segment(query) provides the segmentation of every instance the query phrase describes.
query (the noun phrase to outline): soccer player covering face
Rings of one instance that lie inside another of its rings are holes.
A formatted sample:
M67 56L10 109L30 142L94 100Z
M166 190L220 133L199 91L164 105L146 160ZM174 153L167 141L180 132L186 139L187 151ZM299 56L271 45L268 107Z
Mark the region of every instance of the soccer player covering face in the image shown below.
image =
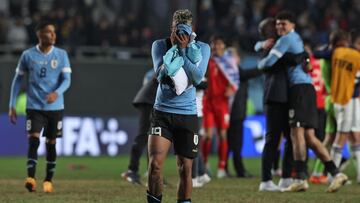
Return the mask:
M289 122L291 129L291 137L293 148L293 152L296 174L296 179L290 186L281 190L285 192L294 192L303 191L308 189L308 185L306 181L306 146L309 146L323 162L325 166L325 168L334 178L326 192L335 192L348 180L347 176L339 172L326 149L318 139L316 138L314 129L317 128L317 123L316 100L315 91L310 78L304 71L302 66L298 65L287 69L290 86L289 91ZM276 27L277 33L280 37L267 56L258 63L258 68L270 67L273 64L286 52L295 53L299 53L304 51L303 43L299 35L294 30L295 28L294 17L290 12L282 11L276 17Z
M195 33L192 32L192 13L188 10L176 10L173 16L171 33L170 38L157 40L152 44L152 56L154 68L159 82L154 106L154 110L152 114L151 129L148 142L149 165L148 172L148 182L147 201L156 203L161 202L162 197L163 181L162 172L167 153L172 143L176 155L178 170L180 179L178 185L177 196L178 202L187 203L191 202L192 180L191 176L192 162L197 155L198 151L198 125L196 103L196 90L194 86L200 83L205 74L210 54L210 49L209 45L199 41L194 40ZM189 81L189 85L186 90L180 93L174 87L174 83L183 83ZM177 75L185 72L185 76L178 78Z
M27 177L25 185L29 192L36 191L36 183L35 174L37 162L37 151L39 144L40 133L43 129L43 136L46 137L46 148L47 152L46 159L47 163L46 168L46 176L43 183L43 191L48 193L53 191L52 179L54 174L56 163L56 150L55 146L57 137L61 137L62 133L62 121L64 105L64 100L63 93L70 87L70 80L71 70L67 52L54 46L56 39L55 28L54 24L47 22L40 22L36 28L36 33L39 43L34 47L28 49L23 52L17 66L11 89L11 93L9 107L9 117L11 122L15 124L17 119L15 105L17 96L19 92L22 80L26 77L27 85L26 127L29 142L27 168Z

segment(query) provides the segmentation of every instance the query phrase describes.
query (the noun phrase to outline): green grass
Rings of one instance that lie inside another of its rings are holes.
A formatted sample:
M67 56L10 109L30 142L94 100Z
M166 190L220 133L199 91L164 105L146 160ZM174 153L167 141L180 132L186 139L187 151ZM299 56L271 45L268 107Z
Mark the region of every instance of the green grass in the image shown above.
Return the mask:
M45 168L44 159L40 158L37 170L38 186L38 191L34 193L28 193L23 186L26 172L25 169L25 158L15 157L0 157L0 202L107 202L141 203L146 202L145 197L146 187L133 185L121 179L120 174L127 169L128 161L128 157L123 156L114 158L108 157L84 157L80 158L76 157L59 157L57 163L57 168L54 180L55 188L55 192L51 194L44 194L41 190L41 181L44 176L44 172ZM360 202L360 185L354 183L355 171L352 165L349 166L346 172L353 180L353 184L344 187L338 193L332 194L325 193L326 185L310 185L310 189L306 192L300 193L261 193L257 191L260 179L260 159L245 159L246 167L257 177L250 179L214 179L208 184L201 188L193 190L192 200L196 203L228 203L249 202L253 203L262 202L269 203L274 202L278 203L285 202L304 202L329 203L334 202L338 203L343 202ZM164 189L163 202L176 202L176 192L177 174L175 164L175 160L173 156L169 156L166 163L165 172L165 176L170 185ZM141 159L141 173L145 173L145 159ZM216 161L216 157L211 157L211 162L215 172Z

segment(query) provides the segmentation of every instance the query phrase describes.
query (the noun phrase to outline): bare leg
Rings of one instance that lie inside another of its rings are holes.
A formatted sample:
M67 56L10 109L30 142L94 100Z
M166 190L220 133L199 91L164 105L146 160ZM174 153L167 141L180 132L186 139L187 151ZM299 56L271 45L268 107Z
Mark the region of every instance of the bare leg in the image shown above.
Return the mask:
M180 181L179 181L177 194L178 198L178 200L182 200L189 199L191 198L192 186L192 178L191 174L192 164L193 160L182 156L177 156L177 160L178 172L180 177Z
M331 158L328 151L323 144L319 141L315 135L315 130L313 129L307 129L305 132L305 137L307 145L315 152L317 156L322 162L326 162L331 160Z
M296 128L291 128L291 138L293 147L294 159L296 161L305 161L306 159L306 146L304 134L305 133L305 129L301 127L294 127Z
M148 141L149 166L148 171L148 190L151 195L161 196L163 187L163 177L162 175L164 162L166 158L167 153L171 145L171 142L167 139L163 137L154 135L150 135Z

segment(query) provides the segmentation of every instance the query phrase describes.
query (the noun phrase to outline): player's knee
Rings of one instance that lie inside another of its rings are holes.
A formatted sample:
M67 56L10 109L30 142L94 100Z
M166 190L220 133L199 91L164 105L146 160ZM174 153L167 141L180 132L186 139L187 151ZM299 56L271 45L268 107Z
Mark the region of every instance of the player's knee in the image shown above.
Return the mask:
M56 144L56 139L48 139L47 137L46 142L48 144Z
M313 138L311 138L306 141L307 143L306 144L312 149L317 148L315 147L319 147L317 146L322 143L318 142L319 141Z
M185 174L190 174L192 169L192 161L188 160L178 160L177 165L179 173L180 174L187 175Z
M156 159L150 159L149 164L149 173L153 175L159 174L161 173L162 165L160 161Z

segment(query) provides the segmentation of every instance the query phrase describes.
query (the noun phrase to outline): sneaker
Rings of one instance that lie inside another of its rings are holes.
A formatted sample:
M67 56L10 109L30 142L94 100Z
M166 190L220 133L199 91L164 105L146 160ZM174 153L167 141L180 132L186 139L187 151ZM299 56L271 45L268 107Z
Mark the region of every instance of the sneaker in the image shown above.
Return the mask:
M272 180L268 180L270 181L262 182L261 182L259 187L259 191L264 191L275 192L280 191L280 188L275 184L274 183Z
M199 188L203 186L205 184L199 181L199 177L197 177L192 179L192 184L193 188Z
M330 185L326 191L327 192L331 193L334 192L338 191L341 186L342 186L347 182L348 178L345 174L341 173L338 173L333 179Z
M36 189L36 181L35 179L31 177L27 177L25 182L25 186L28 191L30 192L34 192Z
M286 188L281 189L281 192L299 192L306 191L309 187L309 186L306 180L296 179L295 179L291 185L290 185Z
M226 171L223 169L218 169L217 174L217 178L221 179L226 177L227 175Z
M44 181L43 184L43 191L46 193L52 193L54 190L52 182L48 181Z
M280 189L284 189L288 187L293 183L293 179L291 178L281 178L279 181L278 185Z
M198 181L204 184L206 184L210 182L211 180L210 176L206 173L205 174L197 177Z
M123 179L131 183L135 184L142 185L140 181L140 178L138 174L137 173L130 170L127 171L122 173L121 176Z

